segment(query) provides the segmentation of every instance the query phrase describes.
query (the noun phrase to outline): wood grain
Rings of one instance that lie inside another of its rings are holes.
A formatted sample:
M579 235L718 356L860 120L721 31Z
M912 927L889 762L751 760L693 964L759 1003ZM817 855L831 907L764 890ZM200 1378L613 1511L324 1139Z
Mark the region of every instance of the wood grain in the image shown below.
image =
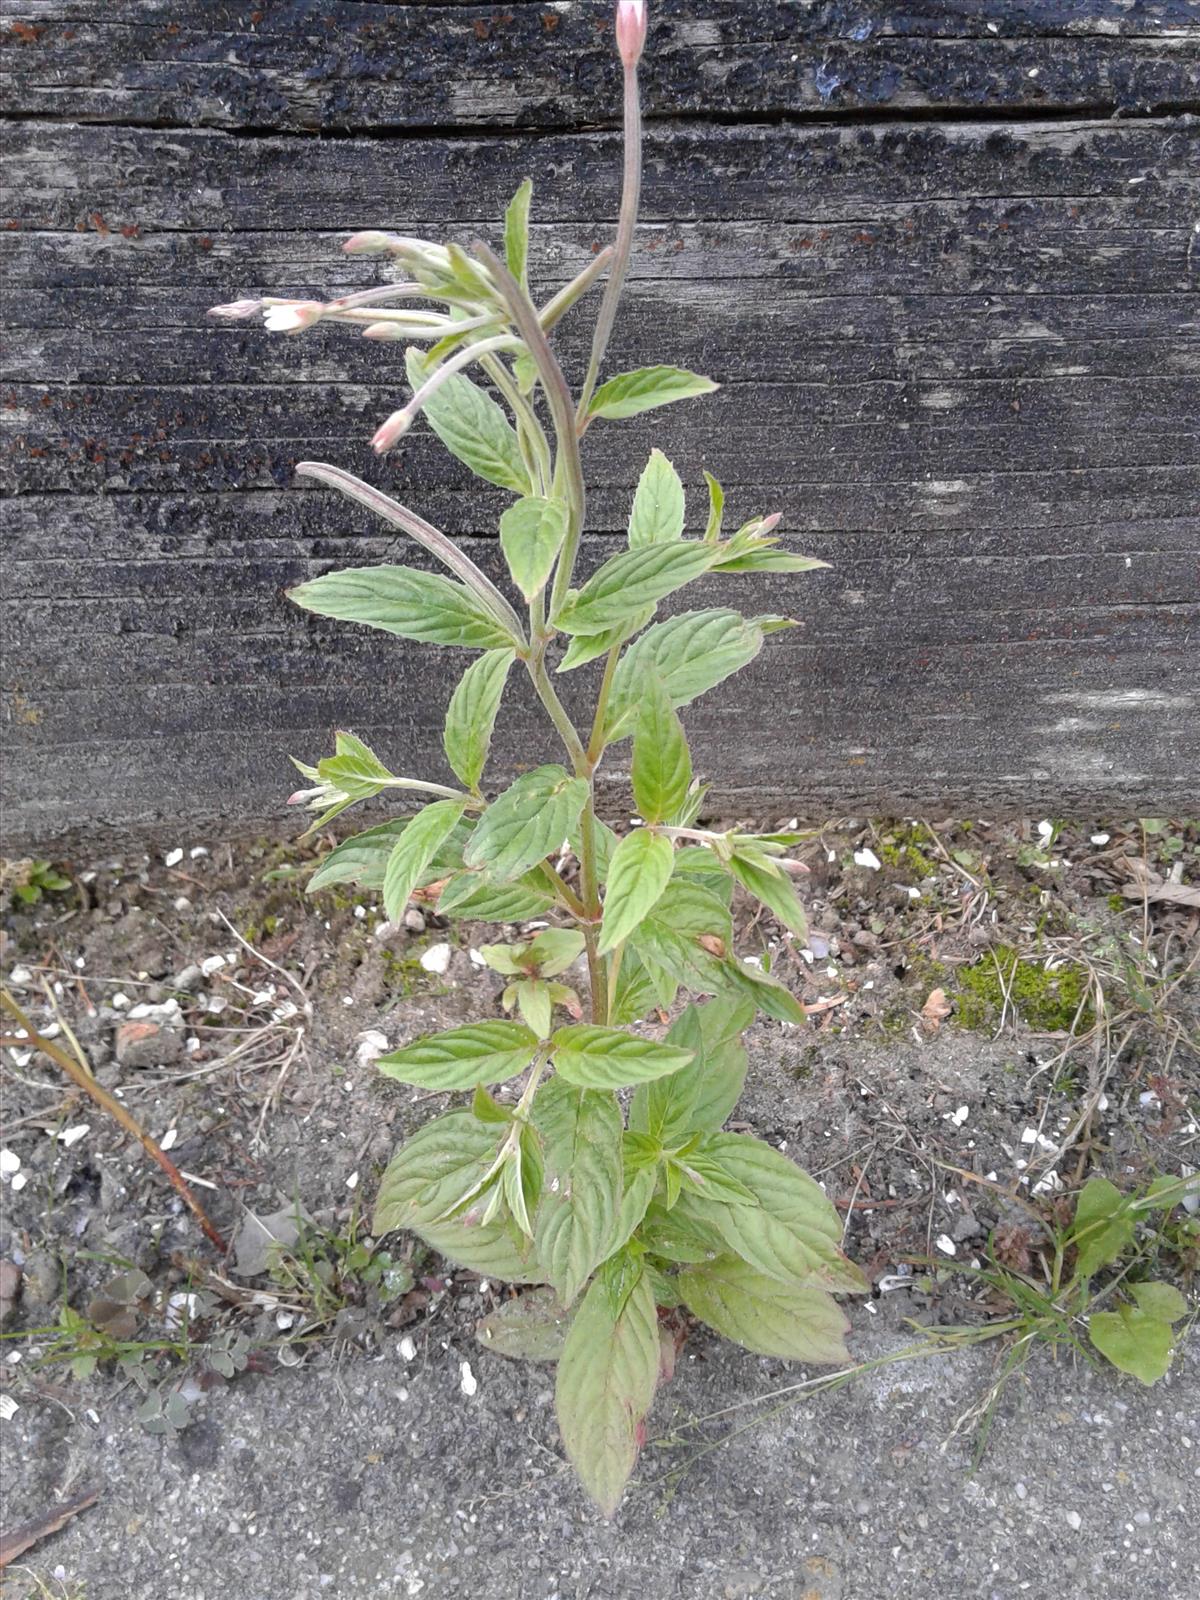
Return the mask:
M832 562L830 573L742 582L732 601L802 622L689 714L699 761L722 804L807 811L1049 805L1096 811L1192 806L1200 784L1197 750L1200 506L1200 27L1189 3L696 4L663 2L653 9L644 222L612 351L613 369L670 358L722 382L716 397L588 434L588 567L618 546L633 484L652 443L673 456L701 518L703 467L726 482L733 517L781 509L789 544ZM290 783L286 754L315 757L338 725L353 725L401 769L440 768L437 721L465 659L298 615L281 589L336 564L411 557L386 531L323 491L291 487L297 460L323 457L397 490L498 574L494 529L506 499L474 481L421 429L381 465L364 441L401 392L396 352L329 329L291 341L205 322L206 306L247 292L330 293L376 281L377 265L339 253L345 232L377 223L437 237L496 239L504 203L527 171L537 175L531 266L548 295L609 239L620 173L607 5L221 4L5 0L7 216L1 235L9 325L0 384L5 520L6 833L22 840L89 826L275 817ZM497 770L554 754L527 697L518 694ZM576 379L586 361L586 324L571 320L556 341ZM731 597L702 587L689 606Z

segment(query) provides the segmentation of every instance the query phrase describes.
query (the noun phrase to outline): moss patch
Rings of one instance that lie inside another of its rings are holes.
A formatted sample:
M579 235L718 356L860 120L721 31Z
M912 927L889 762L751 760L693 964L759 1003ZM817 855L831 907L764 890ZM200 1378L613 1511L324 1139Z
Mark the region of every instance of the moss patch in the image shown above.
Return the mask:
M1091 1004L1083 1004L1089 986L1086 970L1069 962L1048 971L1041 963L1021 959L1011 946L998 946L993 953L959 971L953 999L958 1022L969 1030L995 1027L1004 1005L1005 992L1024 1022L1037 1032L1069 1032L1078 1017L1077 1031L1088 1032L1096 1018Z

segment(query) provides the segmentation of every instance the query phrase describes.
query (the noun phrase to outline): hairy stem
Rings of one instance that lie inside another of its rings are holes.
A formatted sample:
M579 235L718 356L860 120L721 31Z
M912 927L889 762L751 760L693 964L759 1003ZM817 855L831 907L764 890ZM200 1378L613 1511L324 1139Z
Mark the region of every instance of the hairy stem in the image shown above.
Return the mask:
M614 324L618 305L626 277L640 201L642 154L641 109L636 65L624 68L624 165L622 198L611 273L606 284L594 332L590 362L578 405L576 426L582 431Z

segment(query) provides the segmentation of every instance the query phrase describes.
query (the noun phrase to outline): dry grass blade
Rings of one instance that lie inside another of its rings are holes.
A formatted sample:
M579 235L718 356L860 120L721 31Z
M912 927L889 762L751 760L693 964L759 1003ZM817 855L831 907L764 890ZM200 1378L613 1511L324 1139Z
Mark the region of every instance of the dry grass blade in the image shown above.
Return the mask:
M100 1490L92 1489L73 1496L55 1510L21 1525L10 1533L0 1535L0 1570L45 1538L61 1529L67 1522L97 1501Z

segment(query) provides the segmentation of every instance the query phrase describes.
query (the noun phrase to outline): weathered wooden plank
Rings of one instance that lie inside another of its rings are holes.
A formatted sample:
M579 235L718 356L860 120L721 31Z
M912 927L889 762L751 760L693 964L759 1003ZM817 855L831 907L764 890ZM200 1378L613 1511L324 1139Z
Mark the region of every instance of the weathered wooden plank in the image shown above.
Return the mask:
M0 91L30 114L84 121L330 132L385 127L558 127L611 121L620 94L608 4L390 5L338 0L282 5L141 5L134 11L45 0L34 8L21 3ZM913 19L896 2L805 7L788 0L710 0L700 17L685 0L657 0L644 74L648 115L706 114L734 106L743 117L889 110L1059 107L1142 111L1200 103L1200 29L1188 0L1127 8L1054 5L1000 10L990 32L976 8L950 5Z
M700 111L719 120L650 123L643 229L612 359L630 365L671 357L714 373L726 386L712 402L589 434L588 566L615 547L645 450L661 442L693 485L704 465L728 482L733 516L781 508L791 543L833 562L829 573L736 588L749 606L795 612L801 624L693 713L699 759L731 805L835 807L1191 804L1200 779L1194 727L1199 653L1200 409L1195 174L1200 154L1195 6L1099 0L708 4L662 0L647 77L651 115ZM247 291L334 292L373 281L377 265L341 256L339 233L380 222L439 237L495 236L504 203L527 170L539 172L532 261L547 294L609 238L620 167L611 125L615 97L606 5L206 4L146 0L130 15L97 0L6 0L10 125L9 225L1 234L12 326L0 391L9 484L4 705L10 741L8 830L28 835L103 816L118 822L270 815L290 783L285 754L319 754L335 724L353 724L402 767L437 762L437 719L464 659L298 615L280 590L314 569L397 557L403 545L324 492L287 490L300 457L321 454L399 490L457 536L492 535L501 504L418 431L387 464L369 457L363 438L395 398L395 353L327 330L294 342L204 323L206 305ZM554 753L520 690L499 769ZM557 343L573 371L587 358L584 329L565 324ZM495 573L494 537L469 547Z

